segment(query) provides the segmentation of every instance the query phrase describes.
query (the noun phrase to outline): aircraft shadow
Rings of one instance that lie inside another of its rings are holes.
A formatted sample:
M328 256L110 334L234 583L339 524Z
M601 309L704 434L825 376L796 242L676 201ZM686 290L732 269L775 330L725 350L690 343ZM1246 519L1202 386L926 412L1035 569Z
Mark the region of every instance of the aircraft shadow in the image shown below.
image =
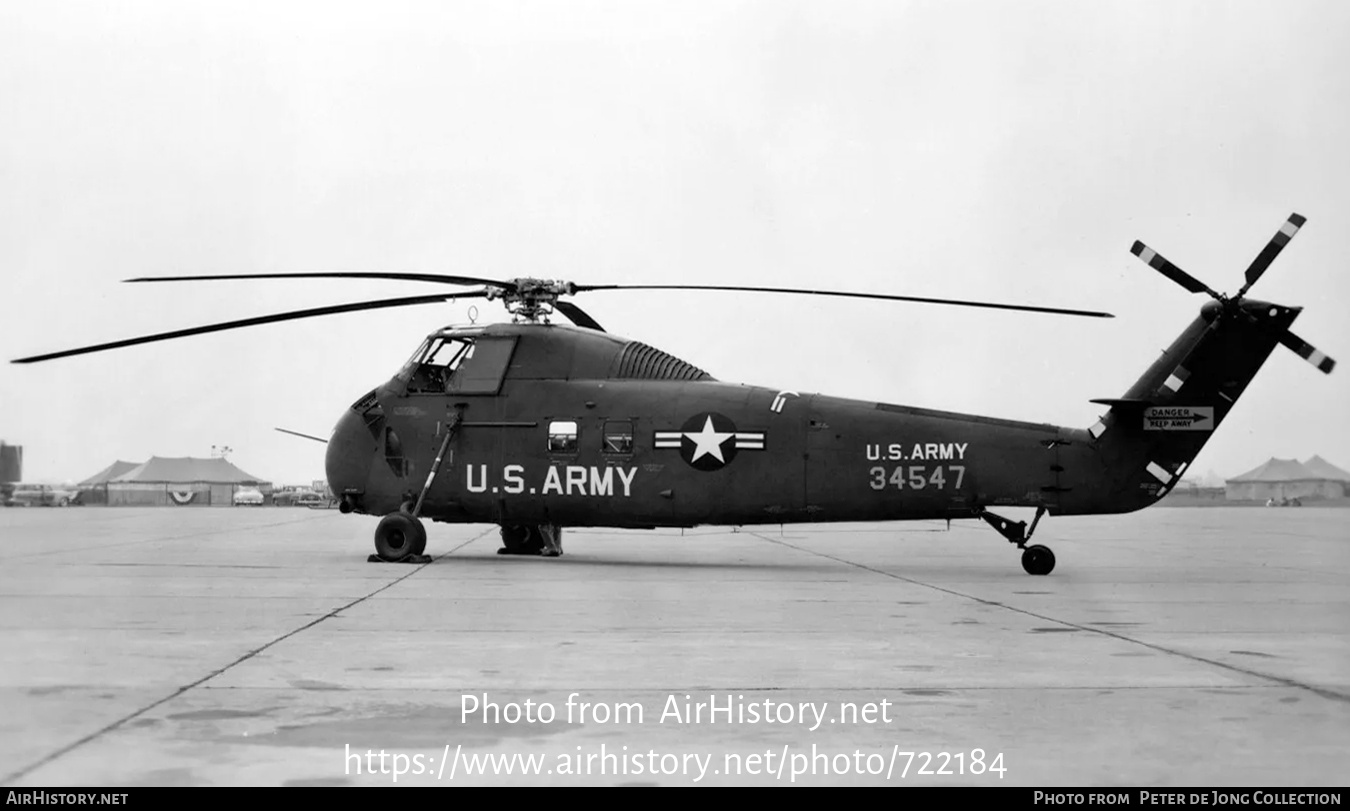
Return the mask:
M431 565L442 566L496 564L551 566L575 566L665 570L736 571L775 571L840 572L844 565L821 559L813 560L800 555L798 560L740 561L704 561L693 559L664 559L599 557L566 553L557 559L526 555L521 556L457 552L435 556Z

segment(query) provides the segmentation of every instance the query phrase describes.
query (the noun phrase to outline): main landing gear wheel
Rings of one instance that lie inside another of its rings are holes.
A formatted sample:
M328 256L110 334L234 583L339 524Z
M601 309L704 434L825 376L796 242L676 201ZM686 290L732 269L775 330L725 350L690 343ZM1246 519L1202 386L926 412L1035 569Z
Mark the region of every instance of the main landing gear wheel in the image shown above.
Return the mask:
M543 549L543 540L538 528L532 525L504 525L499 529L503 545L497 552L502 555L539 555Z
M1022 564L1025 571L1032 575L1048 575L1053 569L1055 565L1055 557L1053 553L1048 547L1041 545L1032 545L1024 549L1022 556Z
M423 554L426 543L426 533L425 528L419 519L401 512L385 515L375 530L375 546L378 557L382 560L390 562L400 562L413 556Z
M420 540L416 545L412 554L417 555L421 555L425 552L426 538L425 528L414 513L416 505L414 500L409 500L402 503L399 508L399 512L403 514L411 517L418 523L420 531Z

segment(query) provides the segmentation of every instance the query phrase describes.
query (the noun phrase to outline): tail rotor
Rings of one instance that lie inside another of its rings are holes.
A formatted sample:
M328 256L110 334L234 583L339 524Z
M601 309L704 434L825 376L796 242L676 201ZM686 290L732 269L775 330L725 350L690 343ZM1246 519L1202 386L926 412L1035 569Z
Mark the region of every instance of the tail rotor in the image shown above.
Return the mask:
M1232 317L1244 317L1256 324L1266 326L1262 319L1258 317L1259 307L1243 306L1260 304L1245 299L1246 293L1263 275L1275 259L1306 222L1306 218L1293 212L1244 272L1244 283L1235 295L1231 298L1212 289L1140 241L1134 243L1130 251L1147 264L1191 293L1205 293L1220 303L1224 315ZM1277 336L1278 341L1324 373L1330 373L1335 365L1335 361L1287 329L1282 327ZM1271 315L1289 308L1274 307Z

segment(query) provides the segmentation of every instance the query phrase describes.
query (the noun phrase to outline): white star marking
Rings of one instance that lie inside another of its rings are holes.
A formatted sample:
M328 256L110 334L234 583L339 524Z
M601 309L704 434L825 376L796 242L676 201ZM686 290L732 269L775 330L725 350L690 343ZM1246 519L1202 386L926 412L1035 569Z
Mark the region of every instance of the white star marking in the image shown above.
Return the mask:
M729 438L734 436L734 432L715 432L710 415L706 420L705 425L700 433L685 432L684 436L695 442L696 446L691 461L696 461L704 455L713 455L719 462L726 463L721 451L721 445Z

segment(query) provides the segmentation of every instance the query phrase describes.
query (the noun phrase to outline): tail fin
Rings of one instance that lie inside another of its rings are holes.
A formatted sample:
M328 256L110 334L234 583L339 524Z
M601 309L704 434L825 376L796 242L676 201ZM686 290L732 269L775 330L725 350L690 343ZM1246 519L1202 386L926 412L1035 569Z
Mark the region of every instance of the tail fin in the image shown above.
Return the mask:
M1302 310L1257 302L1244 303L1263 311L1262 321L1256 324L1243 317L1225 317L1219 304L1206 304L1201 314L1121 398L1094 400L1111 408L1088 432L1095 442L1101 464L1108 470L1109 500L1127 511L1147 506L1169 492L1214 433L1280 341L1271 331L1287 328Z
M1335 363L1288 330L1302 309L1243 298L1246 292L1305 221L1295 213L1285 223L1248 269L1242 289L1232 300L1212 290L1138 241L1132 251L1149 265L1193 293L1206 293L1215 300L1205 303L1199 315L1122 398L1093 400L1110 408L1087 433L1101 473L1074 500L1079 510L1090 512L1124 512L1153 504L1173 487L1222 422L1278 344L1283 344L1327 374Z

